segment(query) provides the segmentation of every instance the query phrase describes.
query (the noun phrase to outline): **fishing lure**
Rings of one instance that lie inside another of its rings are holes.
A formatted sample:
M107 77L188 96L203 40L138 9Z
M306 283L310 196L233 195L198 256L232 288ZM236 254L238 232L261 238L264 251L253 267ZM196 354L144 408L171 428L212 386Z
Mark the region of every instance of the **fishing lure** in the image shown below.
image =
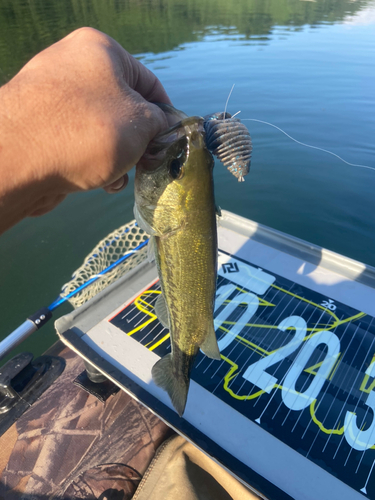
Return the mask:
M208 150L214 154L240 182L244 182L244 176L249 174L252 148L252 141L248 129L239 119L224 111L207 115L204 118L204 126L206 134L205 141ZM181 120L189 117L185 113L167 104L154 102L164 113L173 115Z
M249 173L250 167L252 148L252 141L247 127L237 118L232 117L229 113L225 112L209 114L204 117L204 126L206 133L206 146L240 182L245 181L244 176Z

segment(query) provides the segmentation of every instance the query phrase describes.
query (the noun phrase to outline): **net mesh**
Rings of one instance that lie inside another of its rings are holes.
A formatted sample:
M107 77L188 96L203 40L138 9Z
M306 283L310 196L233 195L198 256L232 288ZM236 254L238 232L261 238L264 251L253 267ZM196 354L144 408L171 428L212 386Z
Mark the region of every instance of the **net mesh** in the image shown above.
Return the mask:
M101 241L96 246L86 258L82 266L73 273L71 280L63 286L60 296L67 298L74 308L79 307L109 285L142 262L147 256L147 245L148 235L132 221L109 234ZM71 297L68 295L90 281L90 284L79 291ZM105 269L109 269L101 274Z

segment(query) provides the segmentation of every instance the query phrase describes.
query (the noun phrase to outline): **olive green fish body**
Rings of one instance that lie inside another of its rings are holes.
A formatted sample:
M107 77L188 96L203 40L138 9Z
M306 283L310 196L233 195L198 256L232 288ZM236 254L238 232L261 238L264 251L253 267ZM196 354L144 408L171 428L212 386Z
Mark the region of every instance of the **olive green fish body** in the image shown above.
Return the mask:
M213 329L214 296L216 287L216 257L217 253L216 232L216 222L214 216L209 228L206 222L207 214L203 213L201 224L202 228L196 227L194 220L186 221L185 227L165 237L156 237L157 257L156 257L159 273L162 278L162 292L166 301L169 313L169 324L173 342L189 359L190 364L197 353L199 347L204 341L208 331ZM190 366L184 366L182 371L187 377L190 372ZM199 213L193 214L199 220Z
M205 146L203 132L203 118L192 117L182 121L177 131L177 139L164 150L164 156L160 166L153 170L138 164L135 182L135 214L140 223L153 236L156 260L161 287L167 310L167 320L171 337L171 354L166 356L156 363L153 369L153 378L156 383L167 390L178 413L182 415L186 402L192 365L200 347L208 355L216 359L220 358L215 335L213 320L217 265L217 241L213 178L213 159Z

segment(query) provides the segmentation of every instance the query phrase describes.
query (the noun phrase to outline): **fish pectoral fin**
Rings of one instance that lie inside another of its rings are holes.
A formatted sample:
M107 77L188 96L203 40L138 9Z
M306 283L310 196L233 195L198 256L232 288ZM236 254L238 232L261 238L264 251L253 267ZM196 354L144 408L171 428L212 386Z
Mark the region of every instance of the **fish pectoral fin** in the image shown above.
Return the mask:
M155 259L155 253L156 245L155 238L156 237L150 236L147 247L147 256L148 260L150 263L154 261Z
M157 234L157 233L145 220L142 216L136 203L135 202L133 210L134 216L139 227L144 231L151 236Z
M157 299L154 307L156 316L164 328L170 329L170 325L169 316L167 305L163 295L161 294L160 294Z
M200 346L200 348L204 354L208 357L212 359L220 360L221 358L220 352L218 346L215 332L213 322L212 325L205 339Z
M156 385L167 391L173 405L180 417L183 415L185 409L188 393L190 380L182 375L174 374L172 366L172 354L168 354L155 363L152 369L152 377Z

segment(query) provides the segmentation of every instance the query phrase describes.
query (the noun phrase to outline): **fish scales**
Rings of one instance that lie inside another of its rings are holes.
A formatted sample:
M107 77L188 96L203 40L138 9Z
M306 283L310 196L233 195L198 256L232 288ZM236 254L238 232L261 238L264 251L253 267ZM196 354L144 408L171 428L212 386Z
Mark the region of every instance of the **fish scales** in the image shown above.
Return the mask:
M195 358L200 348L213 359L220 359L214 328L213 318L217 268L217 240L213 177L213 158L205 146L203 118L190 116L152 142L144 158L137 167L135 182L135 215L140 225L152 236L163 299L157 302L155 309L161 322L169 328L171 336L171 353L157 362L152 371L154 381L167 391L180 416L184 412L190 380L190 372ZM153 158L156 159L156 168L149 168ZM164 316L163 306L167 312Z
M174 339L186 353L196 351L195 345L200 345L204 339L207 329L206 321L212 321L213 315L213 306L212 299L216 286L215 280L211 277L216 277L216 239L215 235L216 229L216 221L207 222L206 214L190 213L191 221L187 220L183 228L167 238L156 237L157 253L157 263L162 279L162 291L169 306L170 320L170 328L175 334ZM188 338L179 336L179 332L189 332Z

